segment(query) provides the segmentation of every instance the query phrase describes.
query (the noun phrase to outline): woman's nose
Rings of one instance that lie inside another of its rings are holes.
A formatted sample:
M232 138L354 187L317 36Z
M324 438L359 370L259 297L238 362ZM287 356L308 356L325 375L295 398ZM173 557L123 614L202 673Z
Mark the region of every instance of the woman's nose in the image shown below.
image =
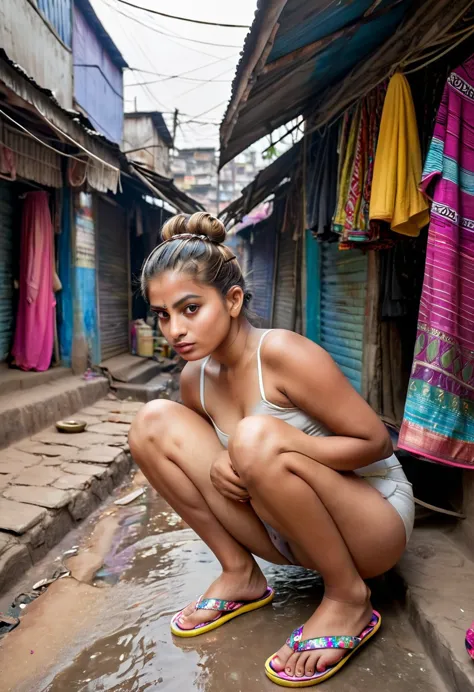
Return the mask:
M186 335L186 330L179 316L170 316L170 327L169 332L171 337L174 341L178 341L181 338Z

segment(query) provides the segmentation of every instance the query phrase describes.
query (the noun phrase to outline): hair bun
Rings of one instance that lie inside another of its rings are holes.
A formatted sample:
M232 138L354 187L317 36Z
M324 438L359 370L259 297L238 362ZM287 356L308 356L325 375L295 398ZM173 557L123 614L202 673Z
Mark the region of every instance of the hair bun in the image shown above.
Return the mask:
M162 231L162 236L163 240L168 240L173 237L185 234L201 235L205 236L213 242L219 243L223 243L226 236L226 232L224 224L217 218L206 212L198 212L189 216L182 214L177 215L168 220L164 225Z
M218 243L224 242L226 235L225 225L217 218L206 212L197 212L190 216L187 222L187 232L196 235L204 235L212 241Z

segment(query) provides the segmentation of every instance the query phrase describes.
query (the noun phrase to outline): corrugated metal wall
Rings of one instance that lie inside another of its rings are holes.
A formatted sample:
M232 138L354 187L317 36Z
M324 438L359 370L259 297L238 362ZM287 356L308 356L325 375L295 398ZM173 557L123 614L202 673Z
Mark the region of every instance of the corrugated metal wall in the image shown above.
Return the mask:
M72 0L37 0L37 6L42 13L54 28L61 39L68 47L71 47L72 41Z
M77 102L85 111L96 129L112 141L120 144L122 140L123 128L123 76L121 70L114 64L94 33L83 14L75 6L74 11L73 42L74 74L74 96Z
M277 264L277 271L275 293L275 301L273 314L272 327L293 330L296 326L297 279L297 265L298 243L293 239L293 235L289 227L285 232L280 233Z
M355 388L360 392L361 386L365 314L367 287L367 273L368 267L367 256L358 250L339 251L337 244L324 243L321 247L321 293L320 316L320 344L334 359Z
M271 320L273 289L273 279L275 263L276 228L270 217L269 221L264 221L254 226L251 239L251 268L249 274L249 287L252 294L251 311L259 317L259 327L270 327Z
M13 309L13 270L12 266L13 260L13 199L11 183L0 181L0 361L5 360L8 355L11 344L14 320Z
M102 361L128 351L129 347L129 276L128 235L125 210L121 207L99 198L98 203L98 209L99 297L100 344Z

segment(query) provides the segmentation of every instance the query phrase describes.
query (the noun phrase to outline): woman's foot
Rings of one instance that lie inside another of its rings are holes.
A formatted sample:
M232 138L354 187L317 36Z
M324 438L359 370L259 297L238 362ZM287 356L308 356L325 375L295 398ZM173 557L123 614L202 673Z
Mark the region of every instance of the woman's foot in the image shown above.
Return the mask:
M237 571L224 571L220 576L207 590L203 595L203 599L212 598L231 601L251 601L263 596L267 588L267 582L256 562L253 559L249 566ZM200 624L211 621L220 616L216 610L195 610L196 602L192 602L183 612L177 622L181 629L190 630Z
M367 588L366 598L352 603L337 601L325 596L321 604L303 627L302 640L321 637L342 635L357 636L363 631L370 621L373 611L370 601L370 592ZM328 649L296 653L285 644L277 653L272 661L272 666L276 672L284 672L288 675L294 677L312 676L317 672L323 672L340 661L343 656L347 654L347 650L336 650Z

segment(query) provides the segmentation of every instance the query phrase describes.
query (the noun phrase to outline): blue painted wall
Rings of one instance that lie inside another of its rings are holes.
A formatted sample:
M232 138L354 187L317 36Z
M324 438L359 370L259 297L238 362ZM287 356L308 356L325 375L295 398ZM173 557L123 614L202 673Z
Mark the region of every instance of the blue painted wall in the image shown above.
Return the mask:
M63 364L69 367L71 363L71 358L73 331L73 297L74 271L72 253L72 194L70 188L63 188L62 193L61 226L61 232L58 237L57 248L59 263L59 276L63 289L56 294L57 300L58 332L61 359Z
M74 97L77 103L85 112L97 131L103 134L110 140L117 143L121 143L123 130L123 75L121 69L116 66L79 9L74 7L73 42L74 82Z
M100 346L97 313L97 293L95 224L93 209L93 198L91 194L85 193L78 193L75 198L74 218L75 222L75 255L74 259L75 285L74 310L74 334L83 334L87 342L91 363L95 365L100 363Z
M66 46L71 47L72 43L72 0L37 0L37 4L38 8L45 17L54 28L59 36Z

